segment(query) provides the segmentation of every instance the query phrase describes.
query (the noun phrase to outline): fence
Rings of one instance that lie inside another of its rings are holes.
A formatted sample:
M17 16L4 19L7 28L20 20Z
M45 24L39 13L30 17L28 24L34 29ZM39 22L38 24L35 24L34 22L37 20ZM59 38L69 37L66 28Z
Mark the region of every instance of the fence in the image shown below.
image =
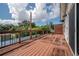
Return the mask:
M23 30L21 31L10 31L0 32L0 47L4 47L12 44L19 43L22 41L30 39L30 33L29 35L30 31L27 31ZM41 34L45 34L41 31L32 31L32 38L40 36Z

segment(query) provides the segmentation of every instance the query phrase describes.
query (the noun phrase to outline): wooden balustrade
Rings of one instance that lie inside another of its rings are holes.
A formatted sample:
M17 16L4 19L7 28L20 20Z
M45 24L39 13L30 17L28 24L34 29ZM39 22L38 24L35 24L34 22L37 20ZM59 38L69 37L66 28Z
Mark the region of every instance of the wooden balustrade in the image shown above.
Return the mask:
M26 31L26 30L21 30L21 31L3 31L3 32L0 32L0 47L4 47L8 45L10 45L18 42L21 43L21 41L24 41L21 39L22 38L22 35L23 33L27 33L28 32L30 34L30 30L28 30ZM42 34L44 34L44 31L43 30L32 30L32 34L33 32L42 32ZM37 37L38 34L37 33L35 37ZM27 37L27 35L25 35ZM31 37L31 36L28 36ZM30 39L30 38L29 39Z

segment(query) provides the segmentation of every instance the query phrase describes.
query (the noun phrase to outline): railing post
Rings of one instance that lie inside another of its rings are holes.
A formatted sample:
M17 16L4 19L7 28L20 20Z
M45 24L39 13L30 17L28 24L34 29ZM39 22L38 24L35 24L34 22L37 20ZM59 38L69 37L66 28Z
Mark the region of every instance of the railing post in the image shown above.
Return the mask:
M43 30L42 33L44 34Z
M22 33L18 33L19 41L20 44L21 42L21 36L20 38L21 34Z
M31 26L32 20L32 12L30 12L30 39L32 39L32 24Z
M36 38L37 36L37 30L36 32Z
M13 36L11 35L14 35L10 33L9 36L10 34L11 40L11 44L13 44Z
M10 43L8 44L11 44L11 40L12 36L9 34L8 36L10 40Z
M42 31L43 33L44 36L44 31Z
M8 35L4 34L4 47L6 44L6 36Z
M30 39L32 39L32 31L30 29Z
M2 46L2 34L1 36L1 48Z

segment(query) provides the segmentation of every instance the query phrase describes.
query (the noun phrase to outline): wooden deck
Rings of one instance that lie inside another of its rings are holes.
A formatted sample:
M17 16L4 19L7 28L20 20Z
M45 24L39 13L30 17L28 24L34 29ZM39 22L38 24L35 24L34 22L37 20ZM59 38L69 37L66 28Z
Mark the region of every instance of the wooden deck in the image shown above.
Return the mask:
M28 44L21 46L21 47L9 52L5 54L2 55L4 56L72 56L73 54L69 46L65 40L64 37L64 35L60 34L53 34L55 35L50 34L48 35L47 35L43 37Z

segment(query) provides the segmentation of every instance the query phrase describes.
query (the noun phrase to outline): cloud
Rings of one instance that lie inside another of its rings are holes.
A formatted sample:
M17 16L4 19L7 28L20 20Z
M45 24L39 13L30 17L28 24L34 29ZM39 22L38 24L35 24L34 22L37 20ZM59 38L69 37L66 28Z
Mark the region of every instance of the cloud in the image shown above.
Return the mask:
M34 13L33 20L39 20L47 18L48 14L47 14L45 9L44 11L45 4L43 3L36 3L36 9L35 7L34 11L33 15Z
M32 16L33 22L40 20L41 22L44 18L44 22L46 18L46 20L49 19L50 19L58 17L60 14L60 9L59 4L53 4L53 2L49 8L51 9L51 12L49 13L44 9L46 5L45 3L35 3L36 7L35 7L33 11L32 9ZM26 6L28 6L28 3L15 3L11 4L13 3L8 3L9 8L11 15L12 13L12 18L16 20L22 21L25 20L29 20L30 19L29 15L30 13L29 12L31 11L26 10Z
M33 12L34 16L33 17L34 21L38 21L39 20L44 22L45 20L45 22L49 19L53 19L59 16L60 16L60 4L51 4L51 6L47 7L51 9L51 12L49 14L46 9L44 9L46 5L47 4L41 3L42 4L38 3L40 4L36 4L36 8L34 10L34 14Z
M47 19L53 19L57 17L60 16L60 5L59 4L51 4L51 6L49 7L51 9L51 12L49 14L46 9L44 9L46 4L43 3L38 3L36 4L36 8L34 10L33 14L34 16L33 16L33 19L35 22L36 20L42 20L43 21L42 19L44 19L45 22L45 18L47 20ZM52 7L51 7L52 6Z
M25 16L28 16L26 14L25 8L27 5L26 3L8 3L8 6L9 6L9 10L12 15L12 17L13 19L20 20L20 17L21 19L24 20L26 17ZM24 12L24 15L23 15ZM21 17L22 17L22 18ZM24 18L23 17L24 17ZM23 18L23 19L22 19Z
M60 4L53 4L53 9L51 14L50 12L50 16L53 18L57 18L56 17L60 16Z
M19 21L17 20L7 19L3 19L5 20L0 19L0 24L9 24L18 25Z

